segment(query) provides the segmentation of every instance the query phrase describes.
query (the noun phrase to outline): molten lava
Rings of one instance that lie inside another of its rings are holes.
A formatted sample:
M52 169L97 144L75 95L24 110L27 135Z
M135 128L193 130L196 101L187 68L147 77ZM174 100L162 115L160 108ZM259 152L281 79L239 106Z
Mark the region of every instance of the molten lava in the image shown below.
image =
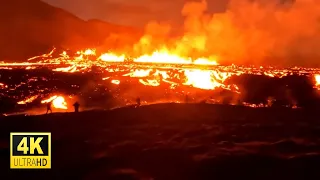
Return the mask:
M17 102L17 104L25 104L30 103L37 99L39 95L35 95L33 96L32 96L24 100Z
M23 68L26 70L33 70L44 66L56 72L75 73L81 72L82 73L95 71L98 69L102 76L100 81L107 81L116 86L130 82L136 82L145 86L156 87L165 89L168 88L173 91L177 90L184 94L188 92L191 88L210 91L218 89L222 89L230 91L237 94L241 94L239 87L228 80L235 76L247 74L266 76L273 78L280 78L295 74L312 76L315 80L315 88L320 90L320 69L312 68L300 68L296 67L292 68L258 67L249 67L232 65L230 66L219 66L217 61L218 57L212 56L207 58L201 57L197 58L185 57L170 52L166 50L156 51L150 54L145 54L134 58L125 55L112 52L104 53L100 53L95 49L87 49L78 51L74 54L54 49L50 53L30 58L28 62L18 63L0 63L0 68L8 70L16 68ZM53 108L60 109L67 109L67 103L63 96L53 96L40 102L43 103L52 102ZM26 98L17 100L17 104L27 104L32 102L40 97L41 94L34 94ZM7 90L5 89L13 90L22 85L16 85L16 87L10 87L4 83L0 83L0 89ZM268 105L244 103L242 105L253 107L264 107ZM37 78L30 78L29 81L37 81ZM219 102L221 101L210 99L214 102ZM173 100L177 102L181 100Z
M52 69L53 71L73 73L74 72L90 72L94 66L104 68L105 72L118 74L125 71L123 69L127 69L131 72L122 74L123 77L138 78L140 83L147 86L159 86L163 82L171 84L172 88L183 85L203 89L212 90L218 88L223 88L237 92L238 87L232 84L225 84L225 80L235 75L247 74L264 75L271 77L283 77L294 73L303 74L307 73L314 74L320 71L320 70L312 68L302 68L278 69L271 67L258 67L228 66L219 66L217 61L218 57L214 56L207 58L201 57L196 59L180 56L165 49L142 55L135 58L128 57L123 54L118 55L112 52L104 53L99 53L94 49L87 49L78 51L74 54L68 54L65 50L57 54L58 49L54 49L48 53L28 59L28 62L20 63L4 63L0 64L3 68L8 68L20 66L25 66L25 69L34 69L38 66L61 66ZM110 82L119 86L120 80L113 80ZM315 75L316 81L319 82L319 75ZM107 80L111 76L102 79ZM0 84L3 89L5 86ZM316 87L320 86L317 83Z
M320 89L320 74L317 74L313 77L315 77L315 82L316 80L315 86L319 91Z
M67 104L64 98L65 97L59 96L53 100L52 103L54 108L61 109L67 109Z
M276 3L272 1L244 1L230 0L224 13L210 14L208 10L208 4L206 0L199 1L187 1L181 10L181 14L184 18L183 32L174 32L170 24L158 22L151 22L146 26L144 34L132 44L121 43L122 37L115 34L117 46L124 48L104 47L84 49L76 49L76 52L63 50L55 48L48 53L30 58L24 63L10 63L0 62L0 69L5 71L17 68L31 70L44 67L55 72L80 73L101 74L100 79L93 79L98 84L112 84L111 89L125 89L127 83L138 84L140 85L184 95L193 90L211 92L215 90L230 91L234 94L238 95L242 93L240 88L233 82L233 77L245 74L261 76L267 76L271 78L281 78L291 75L307 76L315 82L314 88L320 90L320 69L295 67L291 68L283 68L256 66L238 66L230 63L244 64L242 62L260 65L264 62L277 64L278 59L290 59L294 57L317 60L320 55L318 51L320 35L318 31L319 21L319 1L296 1L290 5L286 3ZM34 101L40 97L45 90L45 88L37 92L31 91L27 97L23 95L16 99L18 104L26 104ZM54 96L41 102L44 103L52 101L54 108L67 109L65 99L61 96ZM0 82L0 90L6 95L11 91L16 91L20 87L31 82L26 82L8 86L8 82ZM266 106L263 104L252 105L244 103L245 106L258 107ZM227 67L220 65L227 63Z
M55 96L57 95L53 96L47 99L41 101L41 103L47 103L52 102L52 104L53 108L60 109L68 109L67 106L67 104L64 97L60 96Z

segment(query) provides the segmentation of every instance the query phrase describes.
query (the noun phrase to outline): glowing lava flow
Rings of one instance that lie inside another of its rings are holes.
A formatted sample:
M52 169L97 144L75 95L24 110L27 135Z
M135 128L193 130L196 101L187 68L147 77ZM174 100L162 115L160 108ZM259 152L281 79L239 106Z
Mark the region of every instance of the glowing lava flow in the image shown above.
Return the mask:
M185 64L192 65L190 64L199 65L218 65L217 59L218 58L214 56L206 58L205 57L201 57L194 59L187 57L183 57L177 54L172 53L167 50L162 50L151 53L151 55L143 54L137 57L130 57L124 54L118 54L113 52L103 53L99 53L94 49L89 49L77 51L75 54L69 54L65 51L56 55L55 52L58 51L54 48L51 52L38 56L33 57L28 59L28 61L37 61L32 63L14 63L10 64L6 63L1 63L0 65L5 66L5 65L9 66L10 65L14 66L19 65L24 65L29 66L33 64L39 65L52 64L64 64L68 65L73 66L91 67L92 65L99 66L105 66L105 63L116 62L122 62L145 63L178 64ZM90 61L91 58L97 60L93 61ZM64 71L63 69L60 71Z
M187 80L184 84L186 85L190 85L194 87L198 87L198 88L211 90L216 88L217 87L223 86L223 84L219 83L213 79L213 75L211 71L195 70L187 70L185 73Z
M60 109L67 109L67 103L65 101L64 97L60 96L59 96L53 100L52 103L55 108Z
M314 75L316 83L315 82L315 86L319 91L320 89L320 74L315 74L317 75Z
M149 54L143 54L137 57L132 58L124 54L111 52L106 53L97 51L96 49L90 49L80 50L73 54L65 51L57 52L57 49L53 49L51 52L28 59L28 62L18 63L0 63L0 68L9 69L17 67L24 68L28 70L44 66L51 66L52 71L72 73L79 72L90 72L94 67L98 67L104 71L103 73L108 73L107 77L102 78L102 80L110 80L112 84L119 85L122 80L117 78L120 76L132 78L137 78L139 83L148 86L159 86L163 83L171 84L170 88L173 89L179 86L188 86L200 89L209 90L213 90L217 88L221 88L233 91L239 93L239 88L233 84L226 84L226 80L232 76L244 74L265 75L274 78L280 78L294 74L303 75L308 74L315 77L316 81L315 89L320 90L320 69L312 68L299 68L297 67L285 69L279 69L271 67L247 67L231 65L232 66L219 66L217 61L220 57L214 56L193 58L189 57L184 57L174 53L166 49L162 49ZM0 89L8 88L4 84L0 84ZM116 79L112 79L116 76ZM22 100L20 103L24 103Z
M67 106L67 104L64 98L65 97L59 96L53 96L45 100L42 100L41 103L47 103L52 102L53 107L57 109L68 109Z
M33 96L32 96L24 100L17 102L17 104L25 104L30 103L37 99L39 95L35 95Z
M112 80L111 83L118 85L120 84L120 81L118 80Z
M218 63L213 59L200 58L194 60L190 58L185 58L175 54L172 54L167 51L156 51L149 55L143 55L133 60L134 62L145 63L153 63L172 64L186 64L205 65L218 65Z
M101 60L105 62L124 62L125 60L125 55L122 55L118 56L112 53L105 53L101 55L98 59L99 60Z
M4 89L9 87L3 83L0 83L0 89Z
M176 55L172 55L166 52L159 52L155 51L152 55L143 55L134 60L134 62L152 63L175 64L192 64L192 60L190 59L185 59Z
M53 54L56 50L56 48L53 48L48 54L44 54L39 56L35 56L31 58L28 59L28 61L29 61L39 58L47 58L52 57Z
M172 85L172 89L173 88L180 84L206 90L213 90L219 87L231 90L231 86L229 86L224 84L225 80L232 76L234 74L230 73L221 72L214 70L188 69L183 69L173 73L169 71L154 69L147 69L145 70L141 69L137 69L129 73L122 75L127 76L135 78L142 78L138 80L142 84L148 86L160 86L160 82L163 81ZM237 93L237 90L239 88L234 85L233 86ZM179 83L174 82L173 79L179 80Z

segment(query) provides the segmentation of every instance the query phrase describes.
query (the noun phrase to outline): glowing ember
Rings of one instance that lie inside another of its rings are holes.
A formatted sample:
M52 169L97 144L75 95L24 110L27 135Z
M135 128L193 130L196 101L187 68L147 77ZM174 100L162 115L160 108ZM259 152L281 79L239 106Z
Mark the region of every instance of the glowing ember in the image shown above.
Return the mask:
M118 85L120 84L120 81L118 80L112 80L111 83Z
M8 88L8 86L3 83L0 83L0 88L3 89Z

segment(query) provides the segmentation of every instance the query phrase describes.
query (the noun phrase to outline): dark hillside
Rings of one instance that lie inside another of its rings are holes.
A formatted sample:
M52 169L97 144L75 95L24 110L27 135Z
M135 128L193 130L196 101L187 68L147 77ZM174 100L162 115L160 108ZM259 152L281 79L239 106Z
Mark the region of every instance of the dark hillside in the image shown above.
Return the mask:
M111 33L119 33L123 32L136 33L137 29L112 24L101 21L91 20L93 21L85 21L59 8L54 7L39 0L5 0L1 2L0 11L0 60L23 60L29 57L47 52L54 46L68 48L81 48L93 46L104 43Z
M175 180L250 179L254 180L287 179L301 180L306 179L319 179L320 175L319 168L320 159L319 130L318 110L312 110L277 108L252 108L233 106L196 104L158 104L138 108L128 107L110 111L92 111L76 113L66 113L36 116L14 116L0 118L0 165L4 179L19 179L23 177L34 179L86 179L135 180L142 179ZM9 170L9 132L33 132L35 131L46 132L52 132L52 169L48 171L29 171Z

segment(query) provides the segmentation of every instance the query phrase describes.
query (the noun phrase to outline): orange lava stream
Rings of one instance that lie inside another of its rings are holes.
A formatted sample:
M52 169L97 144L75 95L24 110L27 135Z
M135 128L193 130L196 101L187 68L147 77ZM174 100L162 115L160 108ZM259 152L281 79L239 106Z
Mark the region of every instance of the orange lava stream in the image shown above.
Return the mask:
M196 58L184 57L177 54L171 53L167 50L162 50L156 51L150 54L146 54L136 57L128 57L124 54L118 54L113 52L99 53L94 49L87 49L78 51L73 54L68 53L65 51L60 52L57 57L57 50L54 49L48 53L30 58L29 57L28 62L16 63L10 63L0 62L0 69L11 69L17 67L24 68L27 70L35 69L39 67L43 67L51 66L52 71L69 73L82 72L91 72L93 67L98 67L104 69L106 73L117 73L117 79L113 79L112 75L102 78L102 80L108 80L115 85L120 85L122 80L121 77L137 78L142 85L155 87L160 86L162 82L170 84L172 90L178 86L187 86L207 90L212 90L219 88L230 90L237 93L241 93L238 86L226 83L229 78L233 76L238 76L242 74L264 75L272 78L276 77L281 78L285 76L296 74L301 75L311 75L315 80L314 87L320 91L320 69L314 68L302 68L298 67L283 69L285 68L263 67L248 67L232 65L230 66L220 66L218 62L218 57L212 56L207 58L203 57ZM62 109L67 109L67 104L63 96L53 96L48 99L42 101L41 103L46 103L52 101L53 108ZM25 104L34 101L39 96L33 96L18 102L18 104ZM243 104L252 107L260 107L265 105L261 105ZM0 83L0 88L8 88L5 84Z
M17 104L25 104L30 103L37 99L39 95L35 95L33 96L27 98L27 99L17 102Z
M248 74L263 75L280 78L295 73L301 74L310 73L314 75L318 83L314 86L319 89L319 80L320 75L315 75L320 72L320 69L304 68L278 69L271 67L244 67L232 65L233 66L219 66L217 59L219 58L214 56L207 58L202 57L195 59L188 57L183 57L176 54L172 53L165 49L160 50L149 54L145 54L135 58L127 57L123 54L118 54L111 52L98 54L96 49L87 49L78 51L74 54L69 54L65 51L61 52L58 57L54 57L54 53L58 50L54 49L47 54L33 57L28 59L28 62L18 63L0 63L0 68L7 69L18 66L23 67L27 70L34 69L38 66L63 65L66 67L58 67L53 69L52 71L73 73L76 72L84 72L91 71L92 66L102 67L108 72L119 72L120 70L118 66L125 66L133 70L129 73L123 75L123 76L139 78L139 82L144 85L151 86L159 86L161 80L171 84L173 87L180 84L197 88L211 90L218 87L227 89L237 91L238 87L224 84L225 80L234 75ZM179 73L186 77L182 78L177 74L173 73L170 74L168 70L174 70L179 69ZM120 84L120 80L112 80L112 84ZM180 82L171 82L173 78L179 79ZM188 66L189 64L192 68L180 67L182 66ZM107 77L102 79L105 80L111 77ZM174 67L175 65L179 67Z
M59 96L55 95L56 96L52 96L49 98L41 101L41 103L47 103L52 102L52 106L57 109L68 109L67 104L67 102L66 102L64 97L63 96Z
M320 74L315 74L317 75L314 75L316 83L315 82L315 86L319 91L320 89Z

